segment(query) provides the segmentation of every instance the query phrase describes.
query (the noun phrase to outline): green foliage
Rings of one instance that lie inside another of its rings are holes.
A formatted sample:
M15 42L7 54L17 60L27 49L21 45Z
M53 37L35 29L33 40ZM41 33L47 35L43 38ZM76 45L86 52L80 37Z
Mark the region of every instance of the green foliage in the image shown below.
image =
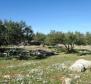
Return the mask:
M46 35L42 33L37 32L34 36L33 38L35 41L44 42L45 42Z
M69 33L65 33L63 38L63 42L62 42L64 45L67 51L68 52L72 52L73 50L76 39L75 34L72 32L67 32Z
M30 41L31 40L33 36L33 32L31 28L31 26L28 26L23 29L24 36L26 41Z
M91 33L87 32L86 35L86 44L91 45Z
M5 45L7 42L7 28L2 24L0 24L0 46L3 45Z
M83 34L79 32L69 32L65 33L61 32L51 31L46 37L45 42L46 40L46 44L51 45L61 44L64 45L67 52L67 53L71 52L69 53L75 52L74 47L74 45L90 45L91 43L91 34L87 32L86 34Z
M66 50L68 51L66 52L73 52L74 50L74 45L91 45L91 33L87 32L86 34L83 34L79 32L69 32L65 33L61 32L52 31L48 34L46 35L42 33L36 32L38 33L34 34L31 26L29 26L24 22L23 21L17 22L11 20L7 21L9 20L3 20L5 21L0 20L0 46L3 45L17 45L22 42L29 43L30 43L30 42L32 39L36 41L38 41L45 44L49 45L53 45L60 44L64 45Z
M23 42L27 40L28 41L32 39L33 32L31 28L31 26L27 26L25 22L22 21L18 22L13 21L9 20L10 21L6 20L4 21L0 20L0 45L4 45L2 44L6 45L5 44L11 45L11 44L15 45L21 43L23 40Z
M81 34L80 32L75 32L76 40L75 44L78 45L85 45L86 43L86 39L85 34Z
M54 45L60 43L62 38L62 32L59 32L51 31L47 36L45 40L46 42L46 44L50 45Z

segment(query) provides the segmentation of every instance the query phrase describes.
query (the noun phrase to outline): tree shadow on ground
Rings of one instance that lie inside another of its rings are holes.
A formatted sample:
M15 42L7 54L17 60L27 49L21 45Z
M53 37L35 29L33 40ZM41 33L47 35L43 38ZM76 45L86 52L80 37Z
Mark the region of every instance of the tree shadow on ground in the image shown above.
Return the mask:
M22 48L0 48L0 57L4 59L8 59L6 60L10 59L8 60L13 59L15 59L13 58L20 60L25 60L38 59L43 59L47 58L51 56L54 56L55 54L55 52L48 51L42 50L33 50L29 51Z
M49 57L52 56L56 55L56 53L52 51L48 51L39 49L37 50L31 50L30 53L31 51L31 56L32 56L36 59L44 59Z
M91 55L91 50L85 49L77 49L77 54L80 56L87 55Z

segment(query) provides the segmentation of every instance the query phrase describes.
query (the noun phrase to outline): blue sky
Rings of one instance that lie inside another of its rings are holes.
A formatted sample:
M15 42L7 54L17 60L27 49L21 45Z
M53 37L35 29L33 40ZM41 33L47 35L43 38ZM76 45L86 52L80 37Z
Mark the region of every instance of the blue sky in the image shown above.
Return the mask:
M33 32L40 32L47 33L51 31L51 30L62 31L66 32L69 31L74 31L87 32L87 31L91 32L91 0L0 0L0 19L10 19L15 21L19 21L21 20L25 21L28 25L31 25L33 30L35 31Z

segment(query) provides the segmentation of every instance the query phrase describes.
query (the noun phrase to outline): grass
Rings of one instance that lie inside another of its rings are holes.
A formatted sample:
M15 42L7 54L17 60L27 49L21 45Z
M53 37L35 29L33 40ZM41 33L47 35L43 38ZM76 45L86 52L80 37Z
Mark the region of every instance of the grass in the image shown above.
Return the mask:
M70 77L70 74L77 75L81 76L80 77L80 79L76 80L73 81L73 84L91 84L91 72L89 71L84 72L80 73L76 73L70 72L69 73L68 68L75 60L80 59L84 59L91 60L91 56L89 55L78 56L77 54L69 54L61 53L58 55L52 56L45 59L39 60L15 60L17 59L9 60L0 60L0 84L28 84L61 84L62 80L60 79L63 77Z

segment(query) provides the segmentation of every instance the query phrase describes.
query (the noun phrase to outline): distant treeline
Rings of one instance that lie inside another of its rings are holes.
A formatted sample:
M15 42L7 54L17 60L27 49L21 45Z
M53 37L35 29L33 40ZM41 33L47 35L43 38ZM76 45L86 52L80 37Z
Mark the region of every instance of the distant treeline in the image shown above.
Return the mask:
M5 21L0 20L0 46L3 45L17 45L23 42L25 42L29 43L31 40L38 41L44 44L49 45L63 44L68 51L72 51L74 49L74 45L90 45L91 43L91 34L90 32L86 32L85 34L78 32L68 32L66 33L58 31L58 32L56 31L52 31L49 33L45 35L45 34L37 32L36 34L34 33L30 25L29 27L24 21L17 22L9 20L10 21L6 20L3 20Z

